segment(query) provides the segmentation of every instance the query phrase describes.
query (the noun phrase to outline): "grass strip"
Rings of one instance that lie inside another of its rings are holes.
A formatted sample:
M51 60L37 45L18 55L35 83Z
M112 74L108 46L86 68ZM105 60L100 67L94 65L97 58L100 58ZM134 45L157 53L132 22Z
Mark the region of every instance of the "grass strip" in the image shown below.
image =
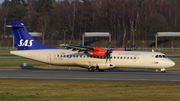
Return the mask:
M127 101L131 100L136 101L145 101L143 100L150 101L179 101L180 99L180 83L134 83L126 82L128 83L122 82L96 82L74 81L39 81L17 80L0 80L1 89L0 92L0 100L6 100L10 101L15 100L22 101L26 100L27 101L34 101L38 100L49 101L57 101L61 100L72 101L85 101L83 100L90 101Z

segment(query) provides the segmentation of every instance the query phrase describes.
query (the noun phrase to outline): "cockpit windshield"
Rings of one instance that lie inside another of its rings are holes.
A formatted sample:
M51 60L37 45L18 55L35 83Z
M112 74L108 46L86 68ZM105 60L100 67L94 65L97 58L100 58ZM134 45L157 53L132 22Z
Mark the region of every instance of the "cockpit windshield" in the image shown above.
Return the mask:
M164 55L156 55L155 58L168 58Z

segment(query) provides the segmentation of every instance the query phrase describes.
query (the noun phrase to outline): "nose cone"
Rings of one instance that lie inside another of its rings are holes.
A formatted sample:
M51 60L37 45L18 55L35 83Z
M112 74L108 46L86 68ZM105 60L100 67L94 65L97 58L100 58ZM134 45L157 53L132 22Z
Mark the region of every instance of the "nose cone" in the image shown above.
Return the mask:
M168 66L171 67L175 66L175 62L171 60L169 60Z
M171 61L170 64L171 67L175 66L175 62L173 61Z

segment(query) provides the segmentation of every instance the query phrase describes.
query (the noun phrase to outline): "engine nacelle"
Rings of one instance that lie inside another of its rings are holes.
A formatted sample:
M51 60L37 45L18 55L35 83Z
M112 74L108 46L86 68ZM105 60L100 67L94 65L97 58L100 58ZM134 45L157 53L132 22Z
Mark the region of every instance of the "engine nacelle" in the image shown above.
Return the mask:
M103 70L108 69L112 69L116 66L114 64L108 63L98 63L98 68L97 69Z
M120 49L113 49L113 51L124 51L126 50Z
M93 51L89 52L88 53L95 56L101 56L105 57L106 55L107 49L101 48L99 48L95 47Z

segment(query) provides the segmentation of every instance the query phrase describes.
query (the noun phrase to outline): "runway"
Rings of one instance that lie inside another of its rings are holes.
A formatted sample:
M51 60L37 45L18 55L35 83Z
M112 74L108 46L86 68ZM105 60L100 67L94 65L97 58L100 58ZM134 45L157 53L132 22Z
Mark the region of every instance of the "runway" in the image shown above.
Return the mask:
M89 72L86 70L59 70L35 69L0 69L0 80L45 80L64 81L100 81L119 82L175 82L180 83L180 71L167 71L166 73L162 73L159 71L160 72L145 70L107 70L104 72L99 72L97 71L93 72Z

